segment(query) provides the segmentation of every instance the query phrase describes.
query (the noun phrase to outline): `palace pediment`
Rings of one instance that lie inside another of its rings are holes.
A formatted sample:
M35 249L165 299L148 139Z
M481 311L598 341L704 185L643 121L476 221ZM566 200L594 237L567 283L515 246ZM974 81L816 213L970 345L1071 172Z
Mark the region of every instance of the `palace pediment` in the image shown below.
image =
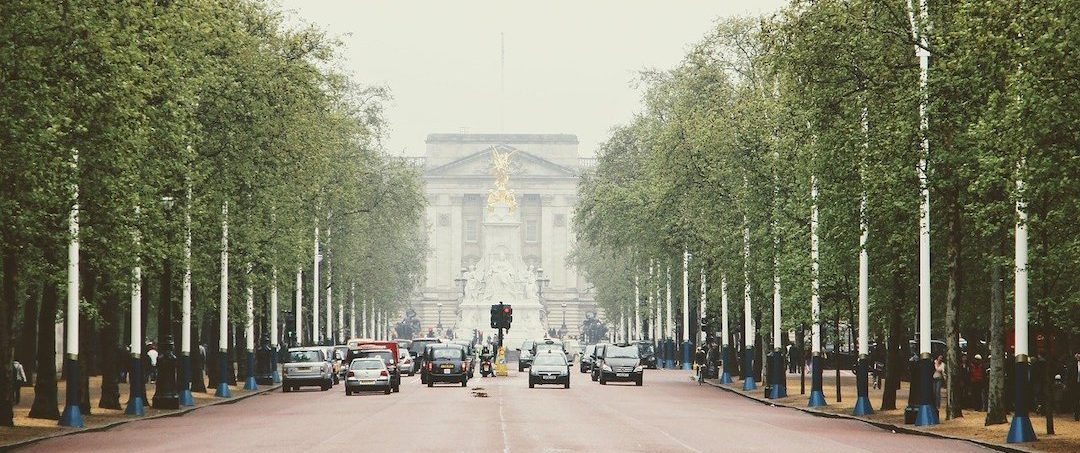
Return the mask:
M550 161L543 158L508 145L497 145L493 147L501 153L512 152L510 172L510 179L537 177L578 177L577 172L573 169ZM491 177L493 165L492 158L492 147L488 146L478 150L471 154L451 162L427 169L425 173L425 177Z

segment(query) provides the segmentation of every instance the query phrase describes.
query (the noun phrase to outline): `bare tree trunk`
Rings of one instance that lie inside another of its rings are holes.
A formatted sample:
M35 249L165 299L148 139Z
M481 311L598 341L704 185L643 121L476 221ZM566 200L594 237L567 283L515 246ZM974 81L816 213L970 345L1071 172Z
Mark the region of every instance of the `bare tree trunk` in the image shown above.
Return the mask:
M15 358L23 365L28 382L33 382L33 378L36 367L36 355L37 325L36 321L40 297L40 288L36 285L30 285L30 294L24 300L20 330L19 341L15 349Z
M886 355L886 379L882 397L881 410L891 410L896 409L896 394L901 382L901 376L905 371L905 359L904 352L908 347L902 313L902 305L898 303L889 304L889 328L888 349ZM894 295L896 301L904 300L904 292L902 288L902 282L896 276Z
M1002 424L1007 423L1004 400L1005 380L1004 320L1004 309L1002 273L1001 265L996 263L992 266L991 273L990 323L989 329L990 333L990 366L988 396L988 407L984 425Z
M17 292L19 264L14 247L5 249L2 261L3 274L2 287L0 294L0 426L14 426L13 401L13 390L12 357L12 334L11 315L14 311L17 304L16 296Z
M123 322L119 307L119 295L114 291L109 290L103 305L103 314L104 321L101 331L101 367L102 371L101 394L98 407L112 409L123 409L120 404L119 375L119 365L122 358L120 352L120 326ZM110 286L103 281L103 286L107 288Z
M46 278L42 284L42 292L41 303L37 319L37 375L34 388L34 399L29 414L29 418L35 418L56 420L60 418L57 382L55 326L59 300L57 283ZM50 257L55 260L55 253L45 249L46 273L56 269Z
M947 257L948 283L945 318L946 330L946 386L947 390L946 413L946 419L963 417L962 409L963 393L959 385L963 380L960 358L958 308L962 298L961 290L962 286L960 265L962 240L961 231L961 217L959 201L953 200L950 209L948 223L949 229L946 250Z

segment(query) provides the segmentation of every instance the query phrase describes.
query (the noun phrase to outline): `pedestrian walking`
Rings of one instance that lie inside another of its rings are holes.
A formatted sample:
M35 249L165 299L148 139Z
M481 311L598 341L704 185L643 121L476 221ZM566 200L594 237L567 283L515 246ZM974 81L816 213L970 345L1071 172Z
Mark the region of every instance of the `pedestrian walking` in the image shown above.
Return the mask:
M146 353L148 369L148 377L151 382L156 382L157 374L157 361L159 353L153 343L149 343L147 353Z
M1080 421L1080 352L1077 352L1073 355L1075 360L1070 363L1066 370L1066 385L1069 403L1072 407L1074 420Z
M20 403L21 397L21 387L25 385L27 381L25 371L22 365L19 361L15 360L12 364L13 382L13 404L16 405Z
M988 388L986 380L986 367L982 360L981 354L976 354L969 368L969 377L971 393L970 395L971 399L970 404L977 410L985 411L987 392Z
M945 365L943 356L939 355L933 362L934 369L933 374L933 392L935 407L940 408L941 396L941 390L943 387L945 379Z

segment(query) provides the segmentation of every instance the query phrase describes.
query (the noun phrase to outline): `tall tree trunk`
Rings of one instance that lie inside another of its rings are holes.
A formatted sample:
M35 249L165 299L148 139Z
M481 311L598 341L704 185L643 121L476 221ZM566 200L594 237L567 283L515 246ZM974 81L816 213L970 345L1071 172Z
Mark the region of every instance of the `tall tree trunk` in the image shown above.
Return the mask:
M56 347L55 329L59 298L57 283L45 276L42 286L42 297L37 319L37 375L34 388L34 399L28 417L35 418L57 420L60 416L57 384ZM46 264L46 274L57 269L55 265L55 251L47 248L44 253Z
M120 362L123 358L120 352L120 327L123 322L119 307L119 293L109 290L103 305L102 315L104 319L101 331L101 366L102 370L101 393L98 407L110 409L122 409L120 403L119 376ZM103 286L109 288L107 282L103 281Z
M19 263L15 248L5 248L2 260L3 273L2 288L0 292L0 426L14 426L13 401L13 376L11 372L12 366L12 331L11 318L17 304L16 298L18 281Z
M961 229L961 215L959 201L954 199L950 204L948 216L948 230L946 251L947 259L948 281L945 318L946 330L946 386L947 390L946 413L946 419L963 417L962 409L963 393L960 385L964 381L963 370L960 363L959 328L958 307L962 299L961 290L962 286L960 265L962 240Z
M89 395L89 379L95 367L94 361L96 349L96 341L94 341L96 328L93 321L87 315L86 310L80 310L79 317L79 362L80 373L78 382L72 383L69 376L67 385L79 385L79 404L83 415L92 415L92 406ZM83 283L82 299L94 304L97 296L97 283L96 272L87 269L91 264L85 259L81 265L80 277Z
M36 365L37 316L40 298L40 288L36 285L31 285L29 296L25 298L20 326L20 332L19 341L15 349L15 358L23 365L28 382L33 382L33 378Z
M1000 264L996 263L992 265L991 274L990 323L989 329L990 333L990 366L988 396L988 408L984 423L986 426L1007 423L1004 395L1005 387L1005 358L1004 335L1004 310L1002 268Z
M192 343L191 359L192 375L191 391L196 392L206 392L207 388L204 373L207 357L202 354L204 323L194 319L193 318L191 335ZM210 349L206 347L206 353L209 354Z
M900 386L902 374L906 371L906 359L905 352L908 348L908 342L902 314L903 304L896 302L889 305L889 327L888 348L886 354L886 378L882 396L881 410L892 410L897 408L896 401L896 393ZM902 301L906 297L903 288L903 283L897 275L894 282L894 301Z

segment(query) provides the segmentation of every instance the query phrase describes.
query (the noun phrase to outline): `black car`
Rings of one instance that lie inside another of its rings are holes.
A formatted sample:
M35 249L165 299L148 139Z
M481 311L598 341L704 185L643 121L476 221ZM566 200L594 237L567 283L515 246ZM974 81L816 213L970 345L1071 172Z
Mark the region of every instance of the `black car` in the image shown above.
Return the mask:
M587 345L585 348L581 358L579 367L581 373L588 373L592 371L592 366L595 359L594 355L596 347L596 345Z
M468 376L468 364L465 349L458 345L450 344L433 344L427 346L424 359L425 365L421 372L421 377L428 387L432 387L435 382L445 382L460 383L462 387L467 386Z
M599 380L600 365L601 359L608 344L604 343L595 345L591 358L591 366L590 370L591 376L591 380L595 382Z
M637 341L635 343L639 350L639 356L644 367L652 369L657 369L657 358L654 344L650 341Z
M529 388L533 388L537 385L542 385L551 384L560 385L568 389L570 386L570 364L568 363L564 354L557 351L542 351L535 355L529 373Z
M475 351L471 342L467 340L454 340L449 343L452 344L458 345L465 348L468 373L468 378L471 379L474 377L476 363Z
M633 382L640 387L643 383L643 367L640 360L638 346L631 344L621 344L619 345L608 345L603 350L603 354L597 357L596 366L599 370L598 380L602 386L609 382L622 381Z
M359 358L376 357L383 360L390 374L390 380L392 392L400 392L401 375L401 371L398 367L396 358L390 349L382 348L362 347L358 349L350 349L345 358L344 363L351 364L354 359Z
M411 341L408 348L409 353L413 358L414 368L413 373L417 372L421 370L423 366L423 359L426 346L432 344L438 344L440 339L434 338L419 338Z

